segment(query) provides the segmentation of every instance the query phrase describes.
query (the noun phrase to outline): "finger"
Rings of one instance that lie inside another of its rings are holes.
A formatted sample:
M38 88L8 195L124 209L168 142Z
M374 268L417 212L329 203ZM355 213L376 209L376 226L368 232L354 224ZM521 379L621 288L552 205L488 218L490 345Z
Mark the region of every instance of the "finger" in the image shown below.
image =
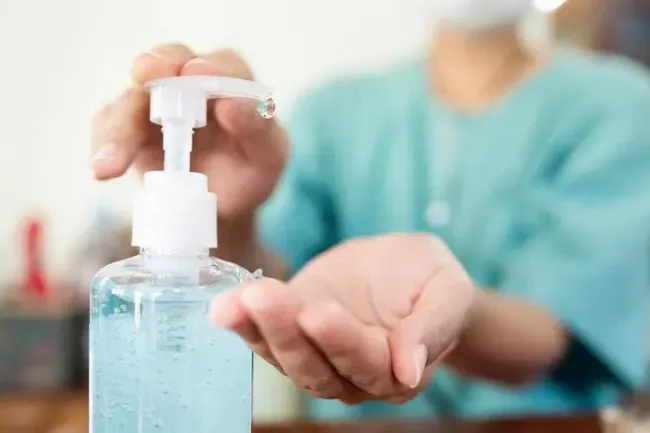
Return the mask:
M411 314L402 321L390 337L394 374L401 383L414 388L420 385L426 367L440 361L450 353L461 333L474 296L474 288L472 282L460 265L454 262L445 266L429 278Z
M357 387L373 395L386 395L394 393L396 384L393 380L389 347L384 330L376 328L365 326L337 303L331 301L306 308L298 317L298 322L302 330L319 349L334 367L340 375L348 379Z
M141 147L146 143L152 132L152 126L149 122L148 115L148 96L144 90L137 87L133 87L124 92L114 103L100 111L93 122L93 146L94 152L91 164L96 178L102 180L119 176L123 174L131 164Z
M218 67L222 70L221 74L225 76L245 79L248 80L253 80L253 74L247 62L238 54L232 50L224 49L226 50L219 50L200 56L208 62Z
M296 293L289 290L287 286L274 280L267 279L259 281L256 285L248 287L242 296L243 304L258 327L265 340L269 346L274 357L282 367L285 372L298 386L307 390L313 395L322 398L336 398L342 395L343 389L342 381L335 372L302 334L295 320L301 308L301 303Z
M221 128L232 137L236 138L245 157L271 170L279 171L283 169L288 153L288 140L285 130L274 120L263 118L257 111L257 102L252 100L232 98L215 101L214 114Z
M241 98L228 98L215 100L212 106L212 111L215 118L224 131L238 139L245 157L263 165L267 168L274 169L281 172L288 153L288 140L284 130L274 121L264 118L257 113L258 102L254 100ZM183 68L181 75L208 75L232 77L249 80L253 80L253 74L245 61L236 52L229 50L220 50L191 60Z
M185 64L196 56L188 47L180 44L168 44L155 47L149 52L141 54L134 60L131 71L131 75L134 82L139 85L143 85L147 82L155 79L176 76L180 74Z
M394 395L386 399L388 402L396 404L402 404L409 401L418 396L421 392L425 390L433 377L438 368L441 363L437 362L432 364L426 368L424 373L422 379L417 387L413 388L408 387L402 392Z
M181 72L182 75L214 75L238 78L249 80L253 80L253 75L251 70L243 58L233 51L229 50L221 50L203 55L186 62Z
M138 153L147 142L154 130L148 119L149 105L149 94L140 86L151 79L177 75L185 63L195 55L188 48L179 44L169 44L154 48L151 52L140 55L135 59L132 69L132 76L136 85L126 91L112 104L101 111L95 119L93 127L93 142L94 154L92 162L92 166L96 179L109 179L123 174L131 164Z
M257 354L279 370L284 373L259 331L257 326L252 320L249 314L243 307L241 300L242 295L249 285L245 284L227 292L217 295L213 300L210 307L210 319L216 325L227 329L239 335L249 346Z

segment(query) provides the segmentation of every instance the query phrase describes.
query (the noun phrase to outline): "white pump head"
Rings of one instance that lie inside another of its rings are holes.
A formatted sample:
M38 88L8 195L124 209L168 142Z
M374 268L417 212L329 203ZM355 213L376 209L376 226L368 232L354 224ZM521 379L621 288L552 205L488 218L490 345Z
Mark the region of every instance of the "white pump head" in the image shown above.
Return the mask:
M190 172L190 157L193 129L205 126L207 117L207 99L231 97L255 99L261 102L260 111L264 117L270 117L269 108L274 107L270 91L259 83L233 78L206 76L188 76L161 79L150 82L147 86L151 93L150 120L162 126L164 156L164 171L147 172L144 176L144 187L134 205L132 244L139 247L176 251L201 248L212 248L217 246L217 196L208 191L207 177L203 174Z

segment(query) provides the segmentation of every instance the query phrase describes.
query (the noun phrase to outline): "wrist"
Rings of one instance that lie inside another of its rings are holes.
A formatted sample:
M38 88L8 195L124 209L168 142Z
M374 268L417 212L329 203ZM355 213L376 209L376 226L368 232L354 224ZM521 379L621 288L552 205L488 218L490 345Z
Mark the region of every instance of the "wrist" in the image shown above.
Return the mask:
M457 369L461 371L466 370L468 360L472 359L471 353L474 351L477 338L481 338L482 328L486 326L485 319L486 315L485 311L489 309L489 305L491 302L491 295L482 288L475 286L476 287L472 303L468 311L464 325L457 339L453 351L447 359L447 362L451 364Z
M476 288L471 306L468 312L466 322L463 331L461 335L461 339L470 339L477 329L480 329L485 326L485 312L489 309L489 305L493 302L491 294L477 285L475 285Z

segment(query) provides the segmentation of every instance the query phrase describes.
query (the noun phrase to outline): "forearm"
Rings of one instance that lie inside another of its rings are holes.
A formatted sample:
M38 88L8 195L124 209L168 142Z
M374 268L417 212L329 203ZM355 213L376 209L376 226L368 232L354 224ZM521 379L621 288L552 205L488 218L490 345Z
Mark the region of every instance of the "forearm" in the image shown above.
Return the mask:
M285 264L281 257L273 253L263 246L258 237L255 227L254 216L247 218L243 218L235 222L219 222L218 231L219 245L215 253L215 255L226 260L239 264L252 272L261 268L265 276L283 280L287 277Z
M563 357L568 345L568 337L565 329L552 315L533 305L521 300L511 299L485 291L479 291L476 302L467 325L456 347L447 360L450 366L462 373L512 385L524 384L542 375L552 367Z

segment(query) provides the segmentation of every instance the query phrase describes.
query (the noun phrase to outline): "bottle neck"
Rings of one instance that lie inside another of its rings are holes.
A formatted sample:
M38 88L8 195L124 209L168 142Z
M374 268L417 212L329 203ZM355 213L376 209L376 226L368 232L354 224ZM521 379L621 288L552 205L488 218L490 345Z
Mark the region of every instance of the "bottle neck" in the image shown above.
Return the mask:
M193 259L203 259L209 257L209 248L194 248L172 249L167 249L153 248L147 247L149 248L140 248L140 255L143 259L150 260L159 258L166 259L178 259L182 260Z
M198 282L200 277L200 269L209 266L209 249L205 248L195 248L179 250L165 250L149 248L141 248L140 253L140 258L143 265L160 276L171 278L180 278L187 279Z

